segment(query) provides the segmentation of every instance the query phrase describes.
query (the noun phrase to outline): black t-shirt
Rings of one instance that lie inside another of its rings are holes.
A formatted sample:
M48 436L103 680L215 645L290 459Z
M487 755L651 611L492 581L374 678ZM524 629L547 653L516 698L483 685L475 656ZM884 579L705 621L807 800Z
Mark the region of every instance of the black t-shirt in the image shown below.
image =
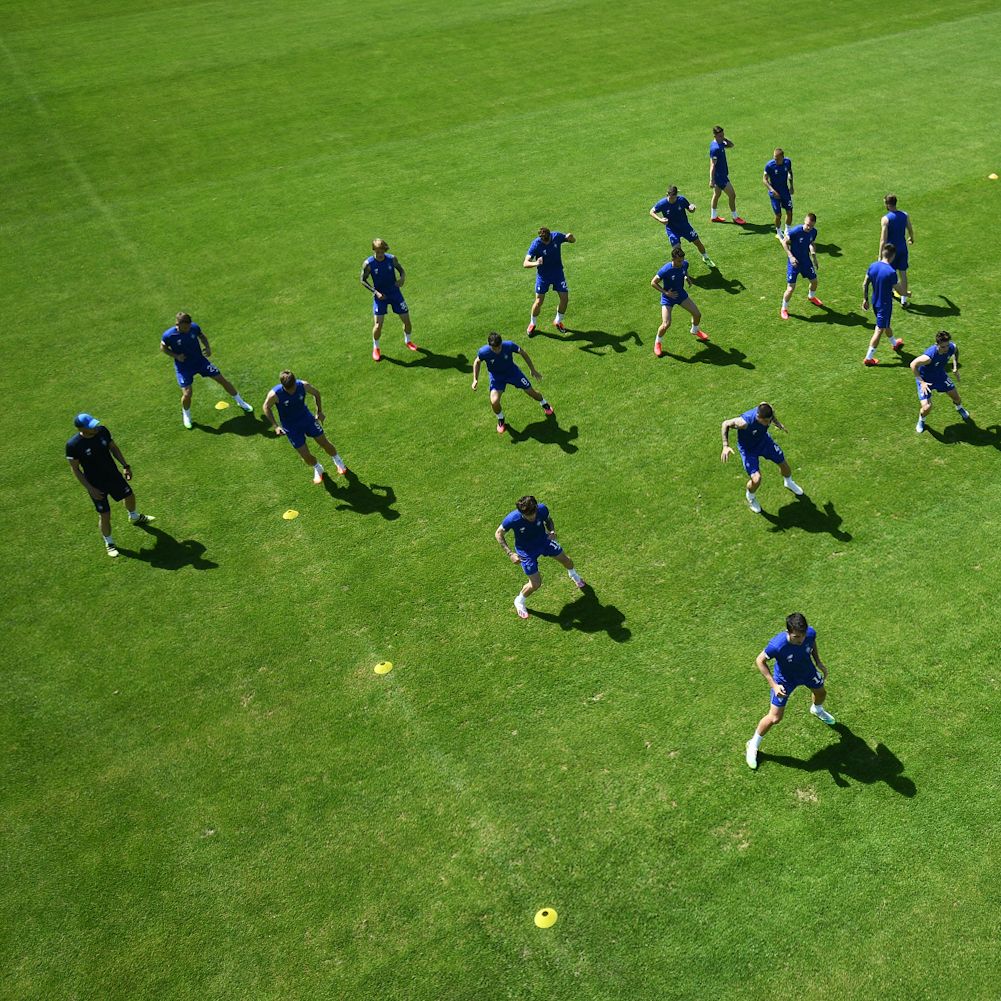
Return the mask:
M110 451L112 440L111 432L101 424L92 437L85 437L82 433L78 433L66 443L66 459L75 459L80 462L85 476L90 483L96 485L117 481L120 476L119 468Z

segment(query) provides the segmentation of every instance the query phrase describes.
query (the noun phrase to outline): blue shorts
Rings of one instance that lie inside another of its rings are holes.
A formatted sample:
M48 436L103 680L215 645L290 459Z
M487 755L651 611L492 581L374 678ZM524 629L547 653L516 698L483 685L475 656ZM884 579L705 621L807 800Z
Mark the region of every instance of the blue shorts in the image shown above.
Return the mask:
M909 263L909 254L907 248L896 248L896 253L892 265L898 272L907 270Z
M97 513L106 513L110 511L110 504L109 497L116 501L120 501L133 494L133 490L123 476L119 474L116 479L112 479L106 483L91 483L95 488L103 492L105 496L100 500L91 498Z
M769 436L757 452L746 452L738 445L738 450L745 470L749 476L759 473L759 460L763 458L776 464L782 464L785 460L784 454L779 446Z
M803 675L795 675L790 678L786 678L776 668L773 672L773 679L786 689L786 695L782 697L777 696L773 691L771 697L771 704L777 707L784 707L795 688L802 686L815 690L824 686L824 678L816 668L811 674Z
M699 234L688 224L687 230L666 228L666 234L672 247L679 245L682 238L691 243L696 243L699 239Z
M504 373L489 373L489 390L501 393L509 386L524 390L532 389L532 385L528 378L516 366L512 372Z
M794 285L797 279L800 275L812 282L817 278L817 273L811 262L804 263L799 261L794 265L787 260L787 283Z
M725 189L730 183L728 175L720 175L716 174L713 179L713 185L721 189Z
M916 376L916 386L919 400L924 401L930 399L932 391L946 393L954 391L956 387L954 383L948 376L943 374L942 376L925 379ZM930 391L926 393L922 392L921 383L926 382L930 387Z
M289 427L282 425L285 432L285 436L293 447L297 449L302 447L305 443L306 437L315 438L323 435L324 433L322 426L315 418L309 421Z
M208 359L203 357L194 362L175 363L176 378L180 387L185 388L192 386L195 375L213 378L221 375L220 370Z
M373 295L373 315L380 316L386 315L391 305L394 313L399 315L408 313L408 307L400 289L397 287L393 290L382 294L386 297L380 300Z
M530 554L520 550L516 550L521 560L521 566L526 575L530 576L538 573L538 559L543 556L553 557L557 557L563 554L563 549L555 540L549 540L541 551Z
M560 293L568 293L568 286L564 275L560 273L560 276L550 281L544 280L541 275L537 275L536 282L535 291L537 295L545 295L551 288Z
M875 310L875 319L876 327L883 330L889 329L891 325L892 307L892 302Z
M792 196L788 193L781 193L777 198L769 193L769 197L773 211L777 216L783 208L789 212L792 212L793 207Z
M690 298L686 290L682 290L676 299L670 299L666 294L662 294L661 299L661 305L670 309L675 306L680 305Z

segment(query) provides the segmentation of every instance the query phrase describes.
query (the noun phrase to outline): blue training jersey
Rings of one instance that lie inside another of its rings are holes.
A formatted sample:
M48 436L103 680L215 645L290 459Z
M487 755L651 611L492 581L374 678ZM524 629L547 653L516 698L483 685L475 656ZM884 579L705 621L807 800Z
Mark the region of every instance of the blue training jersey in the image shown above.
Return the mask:
M898 252L906 247L906 231L908 216L906 212L895 210L886 213L887 225L887 234L886 241L893 244Z
M305 402L306 391L302 380L296 380L295 391L289 394L281 384L274 386L272 390L277 398L279 418L282 427L295 427L306 421L311 421L315 419Z
M929 363L918 367L918 371L923 379L935 379L945 374L947 365L956 354L958 350L956 343L949 341L946 352L940 354L937 350L937 345L933 344L922 353L932 359Z
M551 232L549 244L544 243L539 236L530 244L526 255L533 259L542 258L542 262L538 267L538 273L544 281L551 282L563 276L563 268L560 248L567 238L563 232Z
M683 260L681 267L676 267L670 262L664 265L657 273L666 291L673 291L679 293L685 292L685 278L688 272L689 264L687 260Z
M739 446L746 451L755 452L770 438L769 427L757 422L757 406L739 415L747 426L743 428L737 428L737 438Z
M368 257L365 263L369 269L373 286L378 291L384 294L393 292L398 288L394 265L395 259L394 255L387 253L381 262L373 255Z
M175 366L182 367L189 366L194 362L203 357L202 349L198 334L201 334L201 329L198 324L192 323L187 333L180 332L176 326L170 328L162 334L161 341L173 354L184 354L185 360L181 362L174 359Z
M766 658L775 660L776 671L786 677L812 674L814 670L811 655L815 647L816 633L814 627L808 627L804 643L797 645L789 642L788 635L785 631L775 635L764 648Z
M484 345L478 352L478 357L486 366L489 373L493 375L501 375L519 371L513 357L520 352L520 348L515 342L505 339L502 343L500 352L495 352L489 345Z
M803 225L797 225L788 231L788 240L790 251L796 260L804 264L810 264L810 247L816 241L818 233L816 228L806 231Z
M789 194L788 182L792 174L792 161L787 157L779 164L774 158L765 165L764 171L773 189L782 194Z
M867 275L872 285L871 302L874 309L879 310L891 305L893 300L892 291L898 279L896 270L884 261L876 261L871 264L867 271Z
M709 156L711 160L715 157L716 161L714 169L714 173L722 176L728 176L728 168L726 151L726 147L714 139L709 146Z
M535 520L530 522L516 509L509 513L501 524L505 531L513 530L516 551L529 553L538 552L548 543L545 524L549 519L548 507L544 504L539 503Z
M667 217L666 229L685 231L690 224L688 218L687 208L690 203L684 196L678 195L672 204L667 196L659 200L653 207L653 211Z

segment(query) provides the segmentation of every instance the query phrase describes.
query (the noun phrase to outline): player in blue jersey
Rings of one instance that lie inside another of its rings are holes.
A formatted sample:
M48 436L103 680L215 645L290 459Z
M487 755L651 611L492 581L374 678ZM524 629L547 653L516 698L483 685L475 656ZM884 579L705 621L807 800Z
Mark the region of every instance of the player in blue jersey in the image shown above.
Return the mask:
M785 227L786 233L792 225L794 184L792 161L786 157L782 148L777 146L774 151L774 158L766 163L763 173L763 182L769 194L775 222L776 236L782 239L782 210L785 209L786 219Z
M750 478L746 486L745 497L752 512L761 513L761 507L755 495L761 483L760 460L764 458L778 465L783 478L784 486L797 496L801 496L805 491L792 480L790 467L781 448L776 444L769 433L769 428L773 426L786 433L786 428L775 416L773 407L767 401L762 403L737 417L722 422L721 430L723 446L720 460L725 464L735 450L729 445L729 435L731 428L737 431L737 446L745 470Z
M699 341L708 341L710 337L699 327L702 315L695 303L686 290L686 283L690 286L692 282L688 275L689 264L685 259L685 254L680 245L674 245L671 254L671 261L664 265L655 275L651 281L651 285L661 296L662 320L655 339L654 352L656 357L663 357L662 337L671 325L673 308L680 305L692 315L691 332Z
M107 427L90 414L80 413L73 419L77 432L66 444L65 454L74 475L90 496L99 515L99 528L105 543L107 555L111 557L120 556L111 533L110 499L124 501L130 523L140 527L156 519L136 511L136 499L129 482L132 478L132 471Z
M339 474L344 475L349 471L334 445L326 438L322 425L325 418L319 391L307 382L297 379L293 371L285 370L280 373L280 382L269 391L263 405L264 412L273 425L276 435L285 436L307 465L312 465L314 474L313 481L316 485L322 482L324 469L310 451L306 443L307 438L314 439L333 460ZM316 415L310 411L305 401L307 393L316 400ZM278 407L278 421L272 413L272 407Z
M564 243L572 244L577 241L573 233L552 232L548 227L541 227L536 238L530 244L523 263L523 268L537 268L535 296L526 333L530 337L535 335L539 316L546 294L550 288L555 288L559 298L558 309L552 325L562 333L566 330L563 321L568 301L568 288L562 264L561 248Z
M904 345L904 341L894 337L891 324L893 303L893 290L897 280L897 273L893 265L895 260L896 248L892 243L885 243L882 249L881 260L874 262L869 266L863 284L863 296L862 309L868 311L870 303L870 288L872 292L871 300L875 316L875 330L863 363L867 366L874 366L879 363L875 355L881 336L885 335L890 341L894 351L899 353Z
M578 589L583 589L586 585L575 569L573 561L566 554L558 542L554 523L547 506L538 502L534 496L526 495L517 501L515 510L509 513L495 531L495 538L513 563L520 564L528 580L513 601L519 618L526 619L530 616L526 606L526 598L542 586L542 578L538 568L539 557L546 556L554 558L567 569L569 577ZM514 533L514 551L509 546L505 537L508 530Z
M958 390L955 384L958 380L959 350L957 344L952 341L950 333L946 331L939 331L935 337L935 343L928 347L924 353L911 362L910 367L915 375L920 406L919 418L915 429L918 434L925 431L925 418L932 408L932 391L944 393L953 400L956 410L965 422L972 422L972 418L963 406ZM946 367L951 364L952 379L946 372Z
M812 694L810 713L831 727L837 720L823 707L827 694L825 684L828 672L818 653L815 628L809 626L803 613L793 613L786 617L786 630L775 635L756 658L756 666L771 688L770 711L760 720L754 735L746 744L745 759L749 768L756 769L758 749L765 734L782 719L788 698L797 687L804 686L810 689ZM775 661L773 671L769 670L768 663L771 659Z
M780 239L788 257L787 272L787 286L782 299L780 316L784 321L789 319L788 307L798 277L802 276L810 281L807 297L809 302L818 307L824 305L816 294L818 283L815 243L817 236L815 213L808 213L801 225L793 227Z
M727 221L716 212L721 193L726 192L733 222L738 225L744 225L745 221L736 212L735 191L729 177L726 150L734 147L733 142L725 136L724 129L721 125L715 125L712 130L713 138L709 148L710 167L709 178L709 185L713 193L711 199L710 222L721 223Z
M177 312L174 326L168 329L161 335L160 350L174 361L177 381L181 388L182 422L186 429L192 429L190 409L193 392L193 383L195 376L209 377L215 380L229 393L240 408L249 413L254 408L245 401L234 386L225 378L217 367L208 360L212 354L208 339L198 324L193 323L190 315L185 312Z
M501 396L509 385L524 391L528 396L540 403L546 417L554 416L553 409L543 395L533 388L531 383L514 362L514 355L520 355L528 366L533 377L538 381L542 382L542 375L535 367L528 354L513 341L503 339L499 333L491 332L488 336L488 342L478 351L473 367L472 391L477 389L481 364L486 364L489 376L490 400L491 407L496 417L498 434L503 434L506 430L505 416L501 406Z
M891 192L885 196L884 201L887 212L882 218L879 256L881 257L884 246L890 242L894 245L896 252L893 264L898 274L898 282L894 290L899 294L902 307L907 307L909 299L908 273L909 263L908 244L913 245L914 241L913 227L908 214L897 209L897 196Z
M654 204L649 213L652 218L665 226L666 234L672 247L679 245L682 238L695 245L707 266L711 268L717 267L707 253L705 247L689 221L688 214L696 212L697 206L691 203L683 196L679 194L676 186L671 186L668 190L666 196Z
M384 319L390 306L401 319L404 333L404 343L409 350L416 351L418 347L411 338L412 327L409 309L401 291L406 279L405 271L397 257L389 253L389 246L385 240L377 238L372 243L373 254L364 260L359 282L373 295L373 336L372 358L377 362L381 360L380 341Z

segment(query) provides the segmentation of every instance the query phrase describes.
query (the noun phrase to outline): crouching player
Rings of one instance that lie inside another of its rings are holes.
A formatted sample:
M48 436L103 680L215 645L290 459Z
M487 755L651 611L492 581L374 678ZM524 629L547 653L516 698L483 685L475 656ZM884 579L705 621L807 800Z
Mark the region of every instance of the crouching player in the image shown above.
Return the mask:
M488 336L488 343L478 351L473 368L472 391L477 389L481 364L485 363L489 372L490 403L497 420L497 434L503 434L506 430L505 416L501 406L501 397L507 386L511 385L522 390L530 397L540 403L546 417L554 416L553 409L545 398L536 390L514 362L514 355L519 354L523 357L532 375L540 382L543 376L535 367L529 356L513 341L503 340L499 333L491 332Z
M796 612L786 617L786 630L775 635L757 657L756 666L771 687L770 711L760 720L753 737L746 744L745 756L747 765L753 769L757 769L757 753L764 735L783 718L785 706L791 693L801 685L811 689L812 695L811 713L827 725L834 725L836 720L822 707L827 694L824 682L828 674L826 666L821 661L817 647L815 629L809 626L804 614ZM775 660L774 670L769 672L768 660Z
M932 408L932 391L944 393L951 398L958 413L964 421L971 422L972 418L963 406L959 393L953 380L958 380L958 366L959 352L958 345L952 341L950 333L946 331L940 331L936 335L934 344L928 347L922 355L912 361L910 366L915 375L920 406L919 418L915 430L919 434L925 431L925 418ZM946 365L951 361L952 379L946 373Z
M572 582L581 590L586 585L575 569L573 561L567 556L558 542L554 523L547 506L538 502L534 496L526 495L517 501L515 510L509 513L495 531L495 538L511 561L520 565L529 579L513 601L519 618L529 618L526 602L527 597L542 587L542 579L538 567L539 557L546 556L554 558L565 567ZM513 531L515 546L514 551L508 546L505 536L508 531Z
M655 339L654 350L655 356L662 357L663 353L662 338L671 325L673 308L679 305L690 313L692 317L690 332L699 340L704 342L710 339L700 326L702 315L694 301L689 295L685 287L686 283L690 286L692 282L688 274L689 266L683 249L676 245L671 252L671 261L664 265L652 279L650 284L661 296L662 320Z

